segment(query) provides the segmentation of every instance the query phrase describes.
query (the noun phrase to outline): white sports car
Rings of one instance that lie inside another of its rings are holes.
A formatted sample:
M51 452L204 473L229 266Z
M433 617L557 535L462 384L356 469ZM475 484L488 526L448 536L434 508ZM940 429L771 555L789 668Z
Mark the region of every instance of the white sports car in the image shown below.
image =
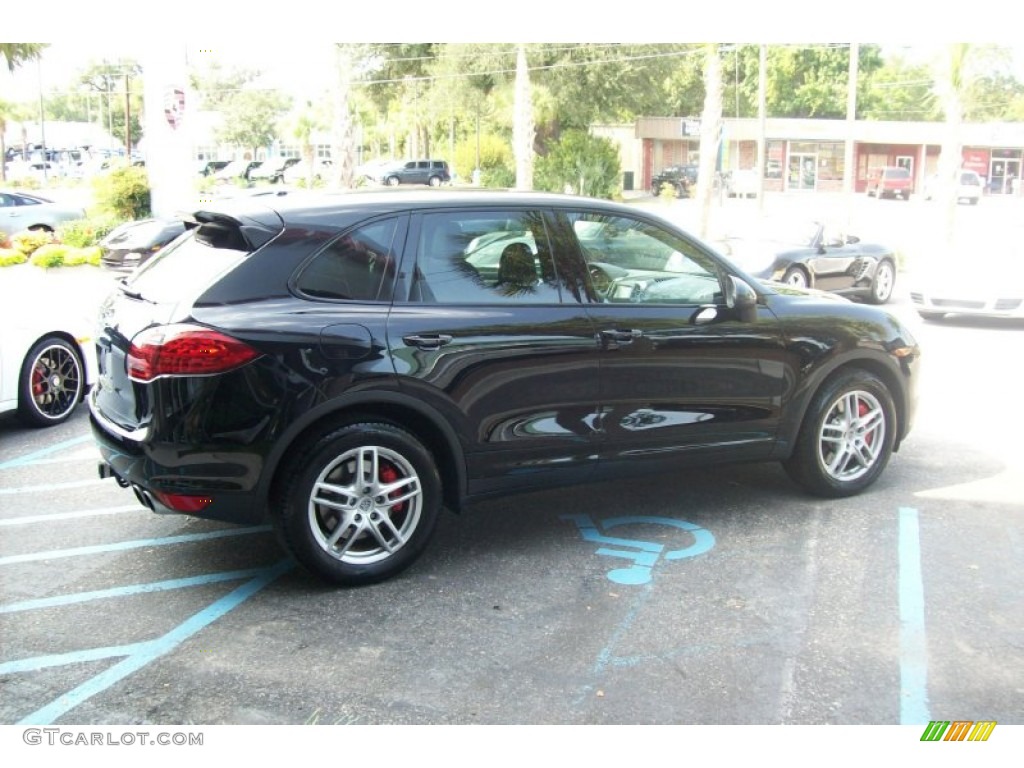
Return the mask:
M66 421L95 379L95 351L88 318L60 317L49 310L32 316L7 317L0 325L0 412L15 410L24 422L33 426L50 426Z

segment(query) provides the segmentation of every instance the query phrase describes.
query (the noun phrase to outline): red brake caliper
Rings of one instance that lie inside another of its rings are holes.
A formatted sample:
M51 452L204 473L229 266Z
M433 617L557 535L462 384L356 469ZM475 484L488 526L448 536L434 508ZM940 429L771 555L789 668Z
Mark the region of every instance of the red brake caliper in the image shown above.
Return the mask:
M45 387L46 373L41 365L36 365L32 370L31 388L34 395L40 395L44 393Z
M399 479L399 474L393 465L387 462L382 462L379 471L379 481L388 484L395 482ZM403 501L393 506L393 511L399 513L404 510L405 502ZM388 498L392 499L402 495L397 490L390 493Z
M863 401L859 401L858 406L858 417L863 418L870 410L868 405ZM869 446L873 443L874 437L874 432L871 432L866 436L865 441Z

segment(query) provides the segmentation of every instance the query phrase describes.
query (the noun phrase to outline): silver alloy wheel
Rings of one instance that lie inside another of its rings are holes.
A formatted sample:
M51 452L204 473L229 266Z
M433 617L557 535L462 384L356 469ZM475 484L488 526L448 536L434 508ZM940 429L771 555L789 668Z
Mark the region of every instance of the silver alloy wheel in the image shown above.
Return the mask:
M423 494L421 481L412 464L399 453L380 446L363 446L344 453L328 464L314 482L308 506L308 523L316 542L330 556L349 565L366 565L379 562L391 556L405 545L416 531L422 514Z
M78 357L63 343L55 343L43 347L33 359L29 372L28 388L31 398L31 407L44 420L62 420L74 409L81 397L83 384L83 371Z
M804 272L798 268L794 268L789 273L784 276L784 282L789 285L800 288L808 288L808 281Z
M855 390L844 393L832 403L822 423L818 444L818 457L825 472L833 479L842 482L854 481L868 473L882 455L886 441L886 414L880 402L872 393L862 390Z
M895 280L893 268L889 262L884 261L879 264L877 269L873 285L873 295L876 302L881 304L886 302L891 296Z

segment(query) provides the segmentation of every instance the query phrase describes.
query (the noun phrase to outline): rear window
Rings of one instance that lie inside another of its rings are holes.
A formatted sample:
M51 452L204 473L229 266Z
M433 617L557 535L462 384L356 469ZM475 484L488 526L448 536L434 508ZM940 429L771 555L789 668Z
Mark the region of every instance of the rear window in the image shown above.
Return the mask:
M250 252L239 248L238 238L220 235L223 230L209 228L205 226L187 233L163 249L124 280L123 284L128 291L152 302L163 303L175 302L206 290L216 278L241 262Z
M909 179L909 171L902 168L894 168L892 169L887 169L884 173L884 177L888 179Z

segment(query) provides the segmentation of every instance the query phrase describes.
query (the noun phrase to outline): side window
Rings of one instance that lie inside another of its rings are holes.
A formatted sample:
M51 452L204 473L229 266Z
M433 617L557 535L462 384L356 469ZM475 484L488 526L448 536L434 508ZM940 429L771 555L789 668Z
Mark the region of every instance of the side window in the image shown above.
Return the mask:
M572 213L569 218L587 263L592 292L599 301L613 303L641 303L695 305L721 303L723 296L716 262L695 244L651 223L626 217L588 212Z
M559 303L561 299L556 271L541 212L512 211L467 211L463 212L424 215L417 250L418 256L410 298L414 302L449 304L528 303L533 304Z
M417 168L421 170L429 169L430 165L431 164L427 161L421 161L417 163Z
M363 301L391 301L395 275L394 239L398 224L397 220L391 219L366 225L346 233L326 247L301 272L295 282L296 289L307 296L324 299Z

